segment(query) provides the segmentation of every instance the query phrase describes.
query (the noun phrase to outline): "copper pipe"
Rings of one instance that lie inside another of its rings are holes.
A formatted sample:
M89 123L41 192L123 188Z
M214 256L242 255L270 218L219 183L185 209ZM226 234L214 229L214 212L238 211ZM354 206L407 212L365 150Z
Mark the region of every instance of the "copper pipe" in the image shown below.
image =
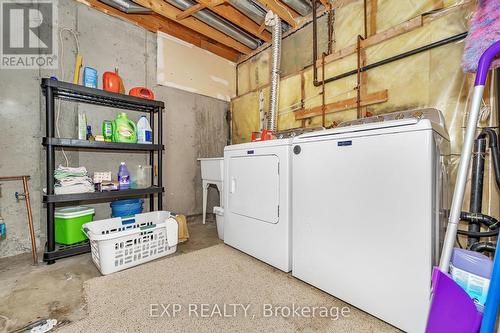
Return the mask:
M357 40L357 88L356 86L357 93L357 97L356 101L357 107L357 117L358 119L362 117L361 112L361 40L363 40L362 36L358 35Z
M0 177L0 181L6 181L21 180L23 183L23 191L25 192L19 195L23 196L26 202L26 206L28 218L28 223L30 235L31 243L31 249L33 261L35 265L38 264L38 259L35 234L33 222L32 210L30 201L30 197L28 183L30 176L26 175L21 176L6 176Z
M334 30L335 12L333 8L333 6L329 5L328 20L328 51L327 51L329 55L333 53L333 49L334 39L333 41Z
M368 35L367 22L367 0L364 0L364 39L366 39ZM375 0L370 0L373 1Z
M19 180L23 180L23 177L28 177L29 179L29 176L0 176L0 181L4 181Z
M36 245L35 231L34 231L32 211L30 200L30 196L29 192L28 181L29 176L23 176L23 186L27 212L28 216L28 222L30 234L31 242L31 250L34 264L36 265L38 263L38 259Z

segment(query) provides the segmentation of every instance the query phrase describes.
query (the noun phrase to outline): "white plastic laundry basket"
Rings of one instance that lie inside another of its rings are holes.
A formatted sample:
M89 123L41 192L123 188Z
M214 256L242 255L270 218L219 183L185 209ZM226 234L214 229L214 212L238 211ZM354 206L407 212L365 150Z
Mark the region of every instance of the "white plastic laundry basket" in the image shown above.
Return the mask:
M123 218L118 217L86 223L82 227L82 229L89 239L92 253L92 259L102 274L104 275L132 267L175 252L178 241L178 224L169 211L155 211L157 212L142 213L131 217Z

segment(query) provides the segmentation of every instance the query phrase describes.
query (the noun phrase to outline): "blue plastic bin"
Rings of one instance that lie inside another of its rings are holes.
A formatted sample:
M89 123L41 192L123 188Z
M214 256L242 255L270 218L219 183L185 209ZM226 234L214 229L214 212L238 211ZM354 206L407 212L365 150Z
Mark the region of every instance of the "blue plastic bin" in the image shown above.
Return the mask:
M110 205L112 212L111 217L122 217L129 216L142 213L144 200L140 199L128 199L126 200L121 200L113 201Z

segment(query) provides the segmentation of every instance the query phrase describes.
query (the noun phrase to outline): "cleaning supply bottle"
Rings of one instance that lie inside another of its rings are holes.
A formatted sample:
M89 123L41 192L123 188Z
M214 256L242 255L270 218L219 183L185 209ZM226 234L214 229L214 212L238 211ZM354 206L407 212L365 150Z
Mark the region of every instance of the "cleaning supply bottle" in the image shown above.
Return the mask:
M113 136L112 121L106 120L104 120L102 124L102 134L105 142L112 142L113 140Z
M86 114L83 112L79 112L78 115L78 139L81 140L86 140L87 128L87 121Z
M137 133L136 124L131 120L130 120L125 112L121 112L123 113L118 114L116 118L112 123L113 142L132 143L137 143Z
M148 144L152 144L152 130L150 126L149 122L146 116L141 116L137 124L137 142L139 143Z
M95 141L95 137L93 136L92 131L91 125L87 125L87 130L86 139L89 141Z
M121 162L118 173L118 184L119 182L118 189L121 190L128 189L130 186L130 175L125 163L126 162Z

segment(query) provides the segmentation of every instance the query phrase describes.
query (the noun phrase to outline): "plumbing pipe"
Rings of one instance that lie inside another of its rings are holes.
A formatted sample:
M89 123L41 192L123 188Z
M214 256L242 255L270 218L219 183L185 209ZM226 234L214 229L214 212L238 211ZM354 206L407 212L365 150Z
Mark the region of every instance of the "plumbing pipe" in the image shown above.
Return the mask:
M222 32L243 44L252 49L256 49L258 47L262 44L260 40L255 38L238 27L234 25L228 21L206 9L204 9L197 12L192 15L201 21L218 30ZM186 10L197 3L190 0L167 0L167 2L182 10Z
M470 204L469 209L471 213L482 213L483 190L484 172L486 145L486 139L480 136L476 140L474 145L471 180L471 187ZM479 242L479 238L471 235L480 232L480 224L474 220L471 220L468 226L468 231L472 233L472 234L468 234L468 247L471 247L475 243Z
M467 36L468 32L464 32L438 41L437 41L415 49L408 51L362 67L360 69L361 73L401 59L445 45L464 39ZM317 10L316 0L311 0L312 5L313 39L313 85L317 87L321 86L322 82L318 80L318 78L316 62L318 58L317 41L317 21L316 8ZM329 83L358 73L357 69L340 74L330 78L326 79L325 83Z
M36 266L38 263L38 255L36 245L36 239L34 227L33 223L33 219L28 182L30 176L26 175L21 176L4 176L0 177L0 181L10 181L21 180L23 184L23 194L18 194L17 198L21 197L25 199L28 219L28 226L30 234L31 246L31 250L32 254L33 262Z
M496 246L492 243L483 242L479 242L474 244L473 244L470 249L471 251L480 252L489 252L494 253L496 249Z
M467 183L468 173L475 133L477 127L482 98L487 75L491 63L493 59L500 51L500 41L497 41L486 50L482 55L479 61L473 93L466 131L463 143L460 161L458 169L448 223L445 236L440 262L439 269L444 273L448 273L451 257L455 243L466 184Z
M499 151L497 135L495 131L491 128L484 128L481 133L479 137L482 138L488 137L489 141L489 147L491 152L491 156L494 172L496 183L498 188L500 189L500 164Z
M273 132L277 132L277 122L278 112L279 92L280 71L281 51L281 35L282 37L281 22L279 16L270 11L266 14L265 21L266 25L272 27L272 63L270 91L270 109L267 129Z
M460 220L464 221L480 223L481 223L488 227L489 229L494 230L498 229L500 226L497 219L488 215L487 215L480 213L461 212Z
M465 235L471 237L469 238L474 238L478 239L482 237L493 237L498 236L499 231L498 229L494 229L496 230L481 232L475 232L462 230L458 230L457 233L461 235ZM478 242L474 242L471 246L475 244Z

